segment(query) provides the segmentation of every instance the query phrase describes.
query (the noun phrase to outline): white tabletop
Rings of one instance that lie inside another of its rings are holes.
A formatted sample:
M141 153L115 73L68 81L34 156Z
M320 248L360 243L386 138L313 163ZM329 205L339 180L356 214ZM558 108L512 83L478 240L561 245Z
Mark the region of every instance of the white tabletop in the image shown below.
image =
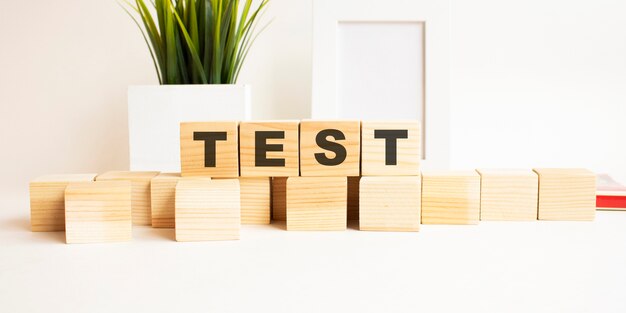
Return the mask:
M363 232L352 229L342 232L286 232L283 224L243 226L240 241L220 242L178 243L173 240L173 231L136 226L130 243L66 245L63 233L31 233L27 199L6 200L0 201L0 312L300 312L493 312L626 312L626 212L598 212L596 222L484 222L476 226L445 226L423 225L420 233Z

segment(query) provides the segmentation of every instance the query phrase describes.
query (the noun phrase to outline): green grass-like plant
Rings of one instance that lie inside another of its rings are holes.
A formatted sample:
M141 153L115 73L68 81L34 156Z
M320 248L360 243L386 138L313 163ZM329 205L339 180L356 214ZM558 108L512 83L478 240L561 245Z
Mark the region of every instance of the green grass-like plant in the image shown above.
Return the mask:
M140 29L152 57L160 84L236 84L239 73L252 44L260 32L255 32L256 22L269 0L262 0L256 9L252 8L252 0L151 0L147 2L143 0L121 0L125 2L122 6Z

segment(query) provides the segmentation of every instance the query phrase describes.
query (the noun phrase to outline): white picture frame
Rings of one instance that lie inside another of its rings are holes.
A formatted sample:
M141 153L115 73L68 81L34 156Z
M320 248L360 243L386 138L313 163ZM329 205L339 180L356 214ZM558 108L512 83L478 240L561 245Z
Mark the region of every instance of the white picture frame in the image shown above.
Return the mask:
M380 119L419 119L422 123L422 169L448 169L449 163L449 2L445 0L388 0L383 2L372 0L314 0L313 5L312 97L311 118L316 119L359 119L364 120L375 119L366 112L378 115L380 103L360 105L358 94L354 95L355 86L348 86L354 76L362 73L341 73L357 65L341 64L350 61L349 54L359 50L359 25L363 25L364 34L380 25L389 29L371 33L384 36L385 31L395 36L404 32L408 38L406 42L397 38L389 38L385 44L391 43L400 45L404 49L416 49L415 59L406 58L407 64L416 69L415 74L403 71L411 84L416 84L416 94L405 93L407 89L384 89L390 98L408 98L411 103L415 102L415 109L401 101L381 103L387 109L394 110L394 103L398 103L398 117L382 114ZM413 38L422 46L408 45ZM416 29L421 32L421 36L413 37ZM365 53L380 53L385 50L371 52L370 48ZM347 47L344 41L355 47ZM357 106L363 110L350 109ZM377 55L373 55L371 60L376 60ZM397 90L401 93L397 95L392 90Z

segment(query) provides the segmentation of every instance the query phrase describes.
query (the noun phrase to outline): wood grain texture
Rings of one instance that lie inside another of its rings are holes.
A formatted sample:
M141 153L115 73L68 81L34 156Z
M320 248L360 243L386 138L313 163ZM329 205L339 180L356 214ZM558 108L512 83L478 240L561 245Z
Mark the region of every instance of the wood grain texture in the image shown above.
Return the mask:
M269 224L271 217L271 190L270 177L239 177L240 188L241 222L243 224ZM215 178L219 180L224 178Z
M239 160L238 121L225 121L223 122L185 122L180 124L181 160L181 175L184 177L196 176L215 177L223 177L227 178L239 176ZM205 142L202 140L194 140L194 132L226 132L226 140L217 140L215 148L215 167L205 167Z
M159 228L175 228L175 193L176 185L181 177L180 173L160 173L160 174L151 179L151 211L152 227Z
M34 232L65 231L65 189L70 182L90 181L94 181L97 174L66 174L64 175L48 175L39 177L30 181L29 187L31 222L31 230Z
M360 177L348 177L347 180L348 187L347 194L347 220L354 220L359 221L359 189Z
M596 177L594 173L585 169L559 169L542 168L533 170L539 175L539 192L538 219L543 220L593 221L595 217L596 207Z
M162 173L151 180L151 205L152 227L159 228L175 228L175 194L176 186L181 177L180 173ZM191 177L185 179L191 179L210 180L210 177Z
M422 224L478 224L480 215L480 175L475 171L446 171L444 172L422 172Z
M73 182L68 185L65 192L66 243L90 243L131 241L132 235L131 193L132 187L131 181L94 181L90 182Z
M360 201L359 224L360 230L375 231L419 231L420 225L421 201L421 178L418 176L378 176L374 177L362 177L360 181Z
M150 226L152 222L151 213L151 203L150 184L152 179L160 173L156 171L110 171L97 176L95 181L128 181L132 182L132 220L134 225L139 225Z
M299 121L296 120L292 121L287 120L285 121L253 121L241 122L240 127L240 169L242 177L260 177L283 176L299 176ZM255 161L256 157L256 143L255 145L256 132L263 132L266 131L278 131L284 133L284 139L268 139L264 141L269 145L282 145L282 151L269 151L262 154L268 159L283 159L285 165L280 167L274 166L257 166Z
M289 177L287 180L287 230L345 230L347 227L347 177Z
M421 140L420 125L418 121L362 121L361 175L366 176L416 176L420 174L420 161L421 157L420 152ZM375 130L406 130L408 139L396 139L396 163L393 165L386 165L386 140L383 138L375 138Z
M271 219L270 212L271 199L270 196L270 177L239 177L240 184L241 210L241 224L269 224Z
M317 121L305 120L300 123L300 170L301 176L360 176L360 121ZM345 136L345 140L335 140L329 137L328 140L342 145L346 150L346 158L341 164L330 166L320 164L315 157L315 153L323 153L329 158L334 158L336 153L320 148L316 142L316 138L319 132L326 129L335 129L341 131Z
M502 221L528 221L537 220L538 186L539 182L537 174L531 170L509 170L487 169L478 169L477 171L481 176L481 220Z
M191 179L182 178L178 183L176 187L175 212L175 232L177 241L198 241L221 240L238 240L240 236L240 191L238 179L219 179L213 180Z
M272 219L278 221L286 221L286 195L287 177L272 177Z

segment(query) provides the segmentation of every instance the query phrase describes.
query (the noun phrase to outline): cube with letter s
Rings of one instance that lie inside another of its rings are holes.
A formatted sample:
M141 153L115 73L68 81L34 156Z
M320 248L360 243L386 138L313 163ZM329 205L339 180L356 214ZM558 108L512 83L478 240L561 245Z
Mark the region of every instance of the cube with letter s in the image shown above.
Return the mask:
M359 176L360 172L360 151L361 125L359 120L338 120L334 121L330 120L325 121L305 120L300 123L300 171L302 176Z

